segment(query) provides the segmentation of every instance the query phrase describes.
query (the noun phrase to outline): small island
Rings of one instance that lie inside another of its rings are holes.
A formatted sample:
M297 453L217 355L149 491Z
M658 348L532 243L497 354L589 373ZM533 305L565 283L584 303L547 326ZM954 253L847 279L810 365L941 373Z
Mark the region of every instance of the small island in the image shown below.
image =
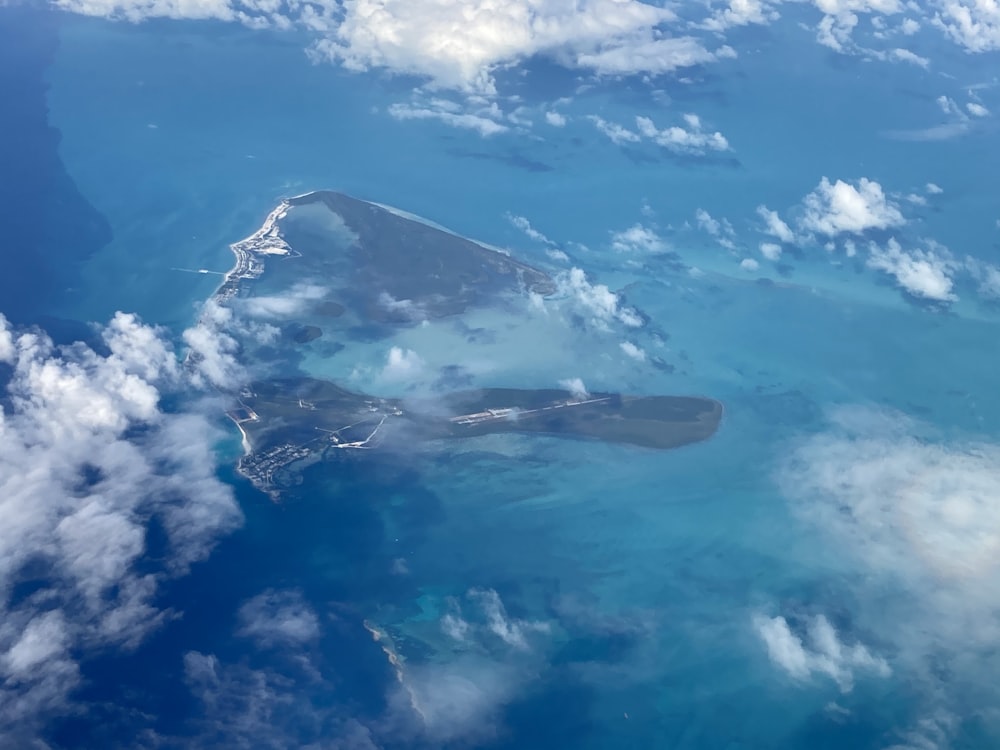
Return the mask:
M722 404L712 399L686 396L631 396L613 393L573 394L565 390L494 388L450 393L437 399L404 403L398 399L382 399L351 392L327 381L307 377L256 382L242 393L240 408L228 413L243 431L246 454L240 461L239 470L259 488L271 494L298 483L298 470L315 461L360 458L373 449L404 450L419 441L467 438L497 433L528 433L629 444L649 449L669 449L704 440L716 433L723 414Z

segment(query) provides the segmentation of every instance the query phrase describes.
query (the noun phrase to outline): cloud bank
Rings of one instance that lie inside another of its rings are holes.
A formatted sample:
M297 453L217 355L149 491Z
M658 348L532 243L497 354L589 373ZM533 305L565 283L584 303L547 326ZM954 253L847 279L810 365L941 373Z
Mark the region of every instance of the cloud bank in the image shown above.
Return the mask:
M203 416L191 413L167 413L160 407L161 394L183 387L176 357L158 330L120 312L100 332L102 352L81 344L58 349L43 332L14 330L0 315L0 360L11 370L0 407L0 588L4 593L0 610L0 738L17 745L48 714L65 710L72 691L86 672L79 653L133 647L172 614L158 607L157 590L162 580L184 574L191 564L207 556L217 538L242 523L231 489L216 478L212 444L221 436ZM147 527L155 521L165 532L166 549L156 551L155 562L147 557ZM30 593L16 593L19 583L31 581Z
M490 94L495 93L494 70L538 54L546 54L568 65L590 68L602 73L656 72L705 61L712 55L695 43L657 37L656 28L676 17L670 10L634 0L510 0L502 3L491 0L460 0L444 3L433 0L346 0L343 4L343 19L334 32L314 45L313 54L359 71L380 68L427 78L435 87Z
M994 614L1000 606L1000 505L1000 446L974 439L948 438L897 412L855 407L833 412L829 429L798 442L783 461L777 474L778 484L798 516L826 537L854 580L865 582L855 590L862 602L857 612L867 630L893 652L893 670L924 698L927 716L956 715L963 718L991 711L1000 697L995 684L995 653L1000 644L1000 627ZM874 611L863 602L879 603Z

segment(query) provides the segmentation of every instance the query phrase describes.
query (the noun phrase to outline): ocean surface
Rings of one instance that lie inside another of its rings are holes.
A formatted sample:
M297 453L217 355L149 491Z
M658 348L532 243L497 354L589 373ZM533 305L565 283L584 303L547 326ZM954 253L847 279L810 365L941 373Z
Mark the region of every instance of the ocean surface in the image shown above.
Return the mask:
M327 187L409 211L563 277L577 267L643 316L643 326L591 320L565 290L538 308L528 299L447 319L307 347L297 368L381 396L423 392L458 367L472 386L556 387L560 380L580 378L593 390L710 396L726 404L724 424L712 440L669 452L526 435L493 435L360 464L318 465L277 505L235 473L239 435L219 445L220 472L235 486L247 521L205 561L164 590L161 605L182 612L132 652L103 654L86 663L79 699L90 708L51 727L56 747L297 747L668 748L682 750L995 747L1000 738L995 641L974 629L994 627L1000 551L993 444L1000 438L998 310L964 281L947 311L916 303L875 271L817 247L790 257L783 272L759 256L761 203L786 215L823 179L875 179L905 207L910 238L933 237L959 257L998 262L995 120L972 124L961 137L930 141L913 133L941 124L937 95L958 97L975 84L1000 109L994 76L926 31L913 39L936 67L893 66L835 55L794 29L806 9L788 8L772 28L735 31L741 55L698 72L694 83L597 84L560 106L569 123L547 129L542 114L573 80L540 62L514 84L534 128L488 137L432 121L393 119L388 108L407 97L413 82L310 63L301 37L206 22L115 23L54 14L19 59L32 61L15 94L49 119L20 125L40 143L3 159L59 158L45 172L27 161L8 174L36 174L43 200L24 201L4 255L25 285L2 293L7 317L73 332L124 309L177 333L194 323L222 277L234 261L227 245L252 233L283 197ZM301 651L261 650L236 635L239 607L267 590L295 590L319 615L322 636ZM596 129L590 115L631 127L639 114L666 126L688 111L724 134L733 149L718 155L681 157L646 143L617 145ZM215 656L211 697L198 701L184 659L192 653ZM662 246L616 250L613 235L638 224L657 230ZM732 249L698 228L698 209L732 223ZM383 370L392 347L415 353L420 367L401 379ZM30 229L51 226L53 205L79 234L41 239ZM860 499L855 486L885 470L877 499ZM548 241L529 238L511 218L524 216ZM944 479L922 481L924 468L958 466ZM287 292L293 270L263 280ZM2 175L4 202L25 186ZM27 261L58 257L59 274ZM403 660L403 682L386 653Z

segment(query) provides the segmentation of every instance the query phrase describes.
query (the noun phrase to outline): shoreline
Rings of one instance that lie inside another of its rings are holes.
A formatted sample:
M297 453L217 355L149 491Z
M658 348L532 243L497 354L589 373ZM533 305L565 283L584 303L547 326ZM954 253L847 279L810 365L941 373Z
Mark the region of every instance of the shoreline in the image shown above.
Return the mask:
M234 265L224 276L222 281L210 297L209 301L224 301L236 293L239 279L259 278L266 268L260 256L265 255L284 257L295 257L299 255L291 247L280 234L278 222L285 217L292 206L290 198L281 200L277 206L270 211L262 224L256 231L244 238L228 245L235 258ZM314 193L306 193L299 197L306 197Z
M461 234L443 225L407 211L387 204L361 199L355 199L362 202L382 209L396 216L437 230L474 244L513 259L511 251Z
M244 457L250 455L252 452L252 446L245 430L242 426L241 421L235 418L231 413L227 413L227 415L230 419L237 427L241 435L241 446L244 452Z

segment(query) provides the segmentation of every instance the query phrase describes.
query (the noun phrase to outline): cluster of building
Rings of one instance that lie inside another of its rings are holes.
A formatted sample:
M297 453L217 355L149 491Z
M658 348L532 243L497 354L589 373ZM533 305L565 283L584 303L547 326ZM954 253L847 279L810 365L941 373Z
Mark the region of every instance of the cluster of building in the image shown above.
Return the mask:
M284 444L259 453L252 453L241 458L239 464L239 471L258 487L263 489L273 487L273 476L275 472L293 462L308 457L312 451L307 447L290 444Z

